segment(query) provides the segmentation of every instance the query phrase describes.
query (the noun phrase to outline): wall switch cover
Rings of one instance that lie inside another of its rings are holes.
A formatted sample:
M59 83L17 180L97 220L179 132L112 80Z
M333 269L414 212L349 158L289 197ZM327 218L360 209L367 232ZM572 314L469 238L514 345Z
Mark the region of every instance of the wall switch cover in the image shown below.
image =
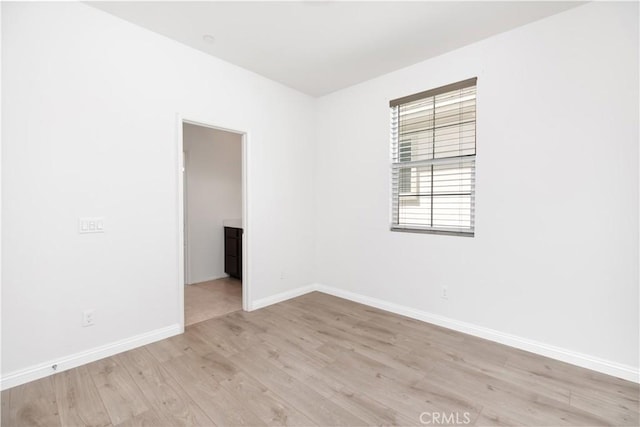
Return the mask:
M78 223L78 229L80 234L93 233L104 233L104 217L80 217Z

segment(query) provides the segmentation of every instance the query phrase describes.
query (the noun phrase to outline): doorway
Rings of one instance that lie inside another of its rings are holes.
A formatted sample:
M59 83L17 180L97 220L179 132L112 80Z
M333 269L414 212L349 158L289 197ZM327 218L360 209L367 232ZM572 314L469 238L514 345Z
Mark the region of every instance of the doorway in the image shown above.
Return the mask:
M179 184L179 284L180 316L183 327L225 315L238 310L247 309L248 293L248 271L246 166L247 142L246 133L202 122L179 117L178 124Z

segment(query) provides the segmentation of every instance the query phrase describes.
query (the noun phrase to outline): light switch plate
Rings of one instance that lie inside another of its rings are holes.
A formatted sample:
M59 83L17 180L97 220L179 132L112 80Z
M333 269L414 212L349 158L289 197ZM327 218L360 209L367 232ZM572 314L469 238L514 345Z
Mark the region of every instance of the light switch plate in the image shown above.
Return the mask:
M93 233L104 233L104 217L80 217L78 223L78 230L80 234Z

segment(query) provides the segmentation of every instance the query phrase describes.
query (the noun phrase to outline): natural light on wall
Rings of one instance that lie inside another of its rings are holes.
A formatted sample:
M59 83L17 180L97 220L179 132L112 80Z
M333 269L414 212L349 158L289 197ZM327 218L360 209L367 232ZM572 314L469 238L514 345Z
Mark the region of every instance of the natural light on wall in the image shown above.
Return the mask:
M392 189L392 231L419 231L474 236L475 168L476 142L476 78L460 82L391 101Z

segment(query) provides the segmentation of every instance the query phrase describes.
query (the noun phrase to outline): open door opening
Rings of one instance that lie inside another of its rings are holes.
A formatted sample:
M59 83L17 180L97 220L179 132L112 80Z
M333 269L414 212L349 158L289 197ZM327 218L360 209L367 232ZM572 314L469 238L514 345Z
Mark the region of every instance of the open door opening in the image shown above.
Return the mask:
M180 158L179 175L179 207L181 211L179 229L179 271L180 312L185 327L239 310L247 309L248 279L246 272L248 258L247 254L246 151L246 133L223 128L200 122L179 118L178 153Z

